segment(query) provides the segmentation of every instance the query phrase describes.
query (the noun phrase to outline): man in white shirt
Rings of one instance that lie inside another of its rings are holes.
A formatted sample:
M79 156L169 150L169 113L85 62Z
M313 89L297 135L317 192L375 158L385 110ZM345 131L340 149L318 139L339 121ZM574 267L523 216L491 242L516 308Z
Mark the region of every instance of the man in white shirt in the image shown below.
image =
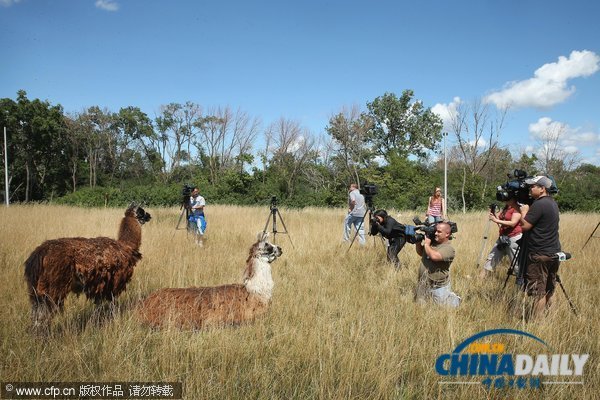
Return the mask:
M365 215L366 209L364 196L359 192L357 183L351 183L349 188L348 203L348 213L344 222L344 241L350 241L350 236L352 224L358 232L359 242L360 246L366 243L364 232L364 224L363 220Z

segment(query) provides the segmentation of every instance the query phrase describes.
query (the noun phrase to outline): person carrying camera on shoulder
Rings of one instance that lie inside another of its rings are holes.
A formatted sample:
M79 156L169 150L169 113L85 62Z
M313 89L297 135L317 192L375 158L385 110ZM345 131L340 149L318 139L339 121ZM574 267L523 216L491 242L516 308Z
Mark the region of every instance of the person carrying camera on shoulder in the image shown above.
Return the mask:
M512 195L509 199L505 200L505 205L497 217L493 209L490 209L489 220L495 223L499 226L499 237L488 256L484 265L480 273L480 278L484 279L489 276L494 271L497 264L507 255L512 263L520 244L516 242L522 238L522 229L520 224L521 216L518 203ZM514 274L518 275L518 265L515 265Z
M530 314L531 319L536 319L541 316L543 312L551 306L553 296L557 281L557 274L559 266L559 260L554 256L561 251L559 236L559 210L557 204L550 194L549 190L553 185L552 180L545 176L535 176L534 178L526 179L525 183L529 185L529 194L534 200L531 206L525 205L520 206L522 229L525 233L524 241L528 252L524 274L525 283L524 288L528 296L534 298Z
M450 224L444 222L440 222L435 225L434 241L429 235L425 235L422 241L415 243L415 248L418 255L421 256L421 263L415 296L415 301L421 303L427 300L432 300L437 304L445 305L453 307L458 307L461 301L460 297L451 291L450 274L449 272L450 266L455 256L455 250L450 243L452 231Z
M191 194L190 199L190 209L191 213L189 218L191 223L195 224L195 229L198 235L196 241L198 245L202 245L202 238L206 230L207 223L205 217L204 210L206 203L204 197L200 195L198 187L194 187Z
M388 260L393 264L396 269L400 269L401 265L398 254L406 243L405 230L405 226L398 222L383 209L379 209L374 212L371 220L370 231L370 235L377 235L378 233L388 240L387 255Z

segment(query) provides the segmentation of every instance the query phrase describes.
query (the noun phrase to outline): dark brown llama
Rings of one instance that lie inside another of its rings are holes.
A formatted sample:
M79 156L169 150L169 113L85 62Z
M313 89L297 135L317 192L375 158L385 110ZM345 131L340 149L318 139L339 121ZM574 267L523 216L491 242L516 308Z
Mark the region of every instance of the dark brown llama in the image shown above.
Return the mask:
M59 310L63 309L65 299L70 291L78 294L83 293L97 304L104 300L113 301L126 287L132 276L136 263L143 257L139 251L141 240L141 225L150 220L152 216L133 202L127 209L121 222L117 240L105 237L89 238L63 238L45 241L33 251L25 263L25 277L32 309L34 327L48 327L53 315Z

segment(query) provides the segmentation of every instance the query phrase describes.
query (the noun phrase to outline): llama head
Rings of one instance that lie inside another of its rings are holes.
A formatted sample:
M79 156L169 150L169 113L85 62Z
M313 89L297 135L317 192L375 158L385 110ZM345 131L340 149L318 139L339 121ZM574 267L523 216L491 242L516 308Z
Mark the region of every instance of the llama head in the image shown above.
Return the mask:
M247 290L254 293L259 293L268 300L271 296L273 287L273 281L271 275L271 271L270 264L276 259L281 256L282 252L281 248L268 242L266 233L259 234L258 241L251 246L244 273L243 280Z
M253 257L263 258L270 263L282 254L282 250L281 247L272 244L268 242L269 234L268 232L259 232L257 236L257 241L252 248L250 256Z
M132 202L128 207L126 211L125 212L125 216L132 217L136 218L138 222L142 225L149 221L151 218L151 214L146 212L141 206L136 205L136 203Z

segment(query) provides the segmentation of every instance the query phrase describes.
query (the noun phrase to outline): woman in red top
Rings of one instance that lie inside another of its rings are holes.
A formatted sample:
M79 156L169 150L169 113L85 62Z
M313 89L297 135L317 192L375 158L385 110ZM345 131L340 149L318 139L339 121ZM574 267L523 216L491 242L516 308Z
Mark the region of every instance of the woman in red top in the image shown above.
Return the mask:
M481 272L479 277L484 278L494 271L497 264L507 255L512 262L518 248L517 242L522 236L522 229L520 223L521 216L516 199L511 198L505 202L506 204L497 217L491 210L489 214L489 219L499 225L499 238L489 254ZM517 266L515 266L514 274L518 273Z

